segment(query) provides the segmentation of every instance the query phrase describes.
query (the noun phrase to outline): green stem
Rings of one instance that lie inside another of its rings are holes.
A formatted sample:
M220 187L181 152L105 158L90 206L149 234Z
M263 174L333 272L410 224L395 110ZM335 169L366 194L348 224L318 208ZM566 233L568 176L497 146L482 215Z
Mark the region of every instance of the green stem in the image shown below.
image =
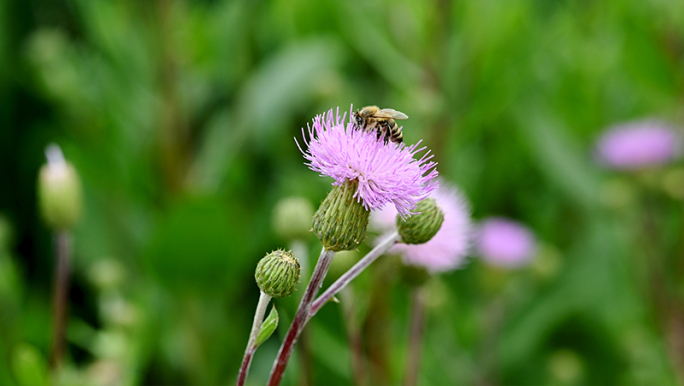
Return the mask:
M335 252L327 250L324 248L313 271L312 276L301 301L298 310L282 345L272 369L269 381L269 386L276 386L280 384L286 367L295 345L304 327L310 318L311 305L320 288L331 263Z
M257 348L255 343L262 326L266 310L271 298L272 297L262 291L261 291L254 318L252 329L249 338L247 346L239 372L238 378L235 386L241 386L245 383L253 356Z

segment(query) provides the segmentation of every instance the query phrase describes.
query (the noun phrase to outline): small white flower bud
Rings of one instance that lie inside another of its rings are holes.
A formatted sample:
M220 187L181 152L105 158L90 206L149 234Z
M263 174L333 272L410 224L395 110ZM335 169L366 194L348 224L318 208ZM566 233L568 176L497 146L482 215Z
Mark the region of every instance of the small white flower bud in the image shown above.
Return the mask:
M40 211L45 223L54 230L62 230L70 228L77 222L81 214L82 200L81 184L77 172L70 163L66 162L60 148L52 143L46 150L48 163L41 168L38 181L38 195Z

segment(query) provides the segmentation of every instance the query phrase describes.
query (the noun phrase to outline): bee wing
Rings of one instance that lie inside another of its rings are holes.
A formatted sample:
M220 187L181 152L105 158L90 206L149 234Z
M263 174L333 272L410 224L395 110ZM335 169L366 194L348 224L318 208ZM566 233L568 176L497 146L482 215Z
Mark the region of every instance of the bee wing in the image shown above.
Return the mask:
M407 115L401 112L397 111L393 109L382 109L377 112L377 113L373 115L378 118L384 118L403 119L408 119Z

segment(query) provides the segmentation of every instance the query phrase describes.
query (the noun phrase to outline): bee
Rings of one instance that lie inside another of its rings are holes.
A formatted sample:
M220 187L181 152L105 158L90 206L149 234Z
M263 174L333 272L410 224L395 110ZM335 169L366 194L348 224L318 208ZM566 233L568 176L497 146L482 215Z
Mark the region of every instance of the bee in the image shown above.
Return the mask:
M407 115L393 109L381 109L376 106L367 106L353 113L356 128L370 132L376 130L378 138L384 137L385 144L390 140L398 144L403 142L403 135L401 129L394 120L401 119L408 119Z

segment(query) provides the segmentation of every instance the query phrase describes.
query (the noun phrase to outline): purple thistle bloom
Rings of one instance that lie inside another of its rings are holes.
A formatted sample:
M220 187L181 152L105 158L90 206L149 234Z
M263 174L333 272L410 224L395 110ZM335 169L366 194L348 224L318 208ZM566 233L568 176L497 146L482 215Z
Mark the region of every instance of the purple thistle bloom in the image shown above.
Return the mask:
M600 137L597 143L597 155L600 161L609 167L621 170L631 170L665 164L674 158L680 153L681 137L673 128L661 122L653 120L643 120L617 125L610 128Z
M476 239L477 247L480 255L485 261L494 265L511 268L521 266L529 262L535 253L536 247L535 239L531 231L518 222L503 218L493 217L482 221L477 232Z
M378 139L376 133L356 129L350 119L347 123L347 115L334 114L332 109L326 113L315 117L312 126L307 125L307 134L303 132L304 142L308 147L306 152L300 147L309 168L323 175L332 177L335 181L332 185L341 185L346 181L358 180L358 189L354 196L368 210L379 210L389 203L393 204L402 216L409 215L417 202L426 197L437 188L435 162L431 161L432 155L427 151L418 161L412 157L426 148L418 148L419 143L409 146L390 142L385 144L383 138Z
M465 197L456 187L442 181L439 188L430 195L436 200L444 214L444 219L440 229L431 240L423 244L397 244L388 252L402 255L405 263L424 267L433 273L456 269L462 266L469 251L469 243L472 227L470 215L470 208ZM396 230L396 221L397 211L393 208L389 207L372 214L371 223L375 228L389 233Z

